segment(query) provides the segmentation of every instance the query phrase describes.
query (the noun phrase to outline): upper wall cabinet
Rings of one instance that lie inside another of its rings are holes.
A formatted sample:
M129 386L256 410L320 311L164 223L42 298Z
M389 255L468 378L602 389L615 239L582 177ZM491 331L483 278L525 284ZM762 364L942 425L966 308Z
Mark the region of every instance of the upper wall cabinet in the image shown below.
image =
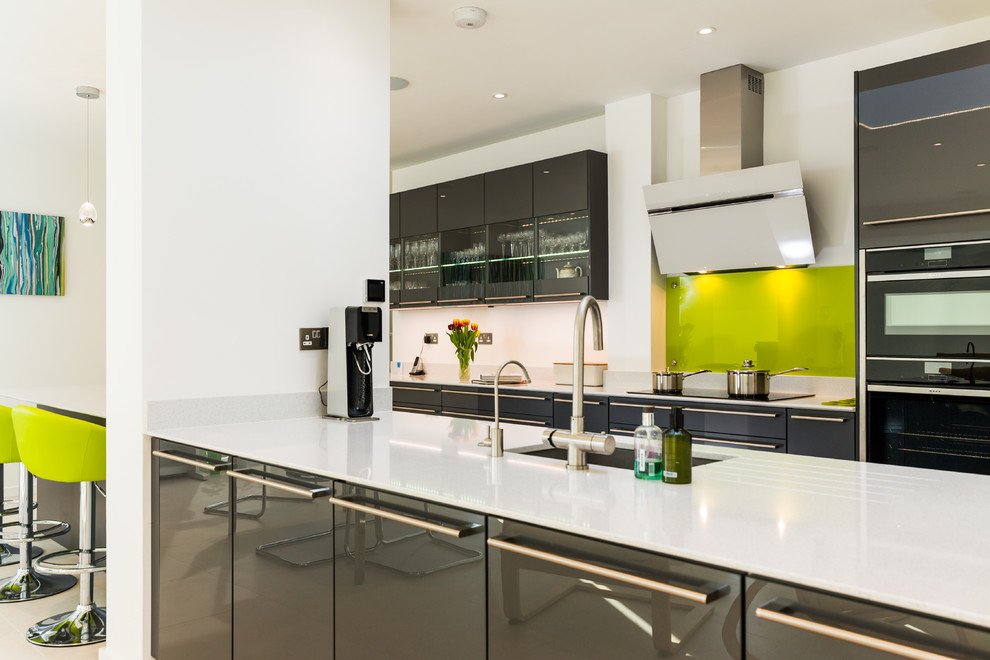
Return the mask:
M421 188L400 192L400 229L402 237L436 233L438 229L437 185L432 185Z
M478 175L444 183L437 184L437 222L439 231L476 227L484 224L485 186L485 175Z
M533 164L530 163L486 173L484 177L485 184L484 197L484 216L486 224L491 224L525 219L533 217Z
M389 196L389 236L391 241L401 237L400 216L401 202L400 197L400 193L394 193Z
M401 278L392 278L391 307L399 308L576 300L589 294L603 300L608 298L608 241L607 156L601 152L584 151L400 193L401 248L393 245L391 255L401 257ZM439 255L432 239L439 230Z
M889 247L990 238L990 41L912 59L856 73L857 149L857 212L860 248Z
M589 188L588 184L589 168L589 155L594 152L584 151L540 161L533 164L533 210L535 216L541 216L587 209L589 205Z

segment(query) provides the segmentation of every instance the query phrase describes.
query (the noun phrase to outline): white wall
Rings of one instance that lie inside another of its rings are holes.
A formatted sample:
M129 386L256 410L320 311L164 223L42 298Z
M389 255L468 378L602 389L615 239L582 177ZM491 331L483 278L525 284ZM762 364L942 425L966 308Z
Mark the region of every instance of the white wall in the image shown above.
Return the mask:
M121 660L149 657L149 529L148 440L143 441L143 403L149 400L314 391L325 377L326 352L298 352L298 327L326 324L330 306L361 303L361 280L386 277L387 260L389 8L386 0L283 0L277 3L237 0L108 0L108 76L111 89L108 186L111 207L107 224L115 229L108 245L108 481L114 483L108 498L108 545L120 549L108 574L108 608L114 615L112 638L100 657ZM377 350L377 380L387 379L387 351Z
M851 265L854 261L854 72L860 70L990 39L990 18L985 18L766 74L764 159L767 164L792 160L800 160L816 250L816 266ZM671 146L668 156L668 174L671 179L698 176L700 139L698 115L700 96L697 92L669 99L668 136Z
M102 216L105 212L105 99L86 101L74 95L76 86L87 85L105 89L104 4L101 0L55 0L44 3L6 3L0 21L0 59L3 63L4 102L0 104L0 208L4 210L65 216L64 235L65 293L64 297L0 295L0 346L5 347L0 373L0 392L23 385L102 385L105 379L105 221L87 228L78 222L78 209L86 196L86 106L90 108L90 197Z

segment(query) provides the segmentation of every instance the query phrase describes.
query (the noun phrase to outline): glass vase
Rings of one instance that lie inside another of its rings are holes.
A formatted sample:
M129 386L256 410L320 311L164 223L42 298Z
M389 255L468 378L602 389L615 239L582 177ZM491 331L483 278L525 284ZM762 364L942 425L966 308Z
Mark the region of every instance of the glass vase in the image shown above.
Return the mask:
M459 378L460 382L470 382L470 357L466 354L458 353L459 371Z

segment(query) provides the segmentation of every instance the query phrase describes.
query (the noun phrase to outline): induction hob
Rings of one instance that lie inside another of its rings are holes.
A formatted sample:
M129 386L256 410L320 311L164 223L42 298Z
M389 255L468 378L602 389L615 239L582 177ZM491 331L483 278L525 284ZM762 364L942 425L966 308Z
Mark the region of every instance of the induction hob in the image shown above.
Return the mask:
M771 393L767 395L747 397L729 395L726 390L700 389L685 388L681 393L670 393L653 390L629 391L628 394L650 395L676 397L689 397L738 401L778 401L811 397L815 395L808 393Z

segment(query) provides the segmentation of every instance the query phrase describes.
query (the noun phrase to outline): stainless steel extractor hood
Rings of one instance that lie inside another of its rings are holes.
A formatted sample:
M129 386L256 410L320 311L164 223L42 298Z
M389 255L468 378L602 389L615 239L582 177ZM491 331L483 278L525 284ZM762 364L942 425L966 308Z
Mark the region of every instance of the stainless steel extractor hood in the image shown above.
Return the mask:
M763 77L760 73L741 65L701 75L701 177L645 186L644 193L660 270L664 274L765 268L815 263L814 254L800 168L796 161L763 166Z

